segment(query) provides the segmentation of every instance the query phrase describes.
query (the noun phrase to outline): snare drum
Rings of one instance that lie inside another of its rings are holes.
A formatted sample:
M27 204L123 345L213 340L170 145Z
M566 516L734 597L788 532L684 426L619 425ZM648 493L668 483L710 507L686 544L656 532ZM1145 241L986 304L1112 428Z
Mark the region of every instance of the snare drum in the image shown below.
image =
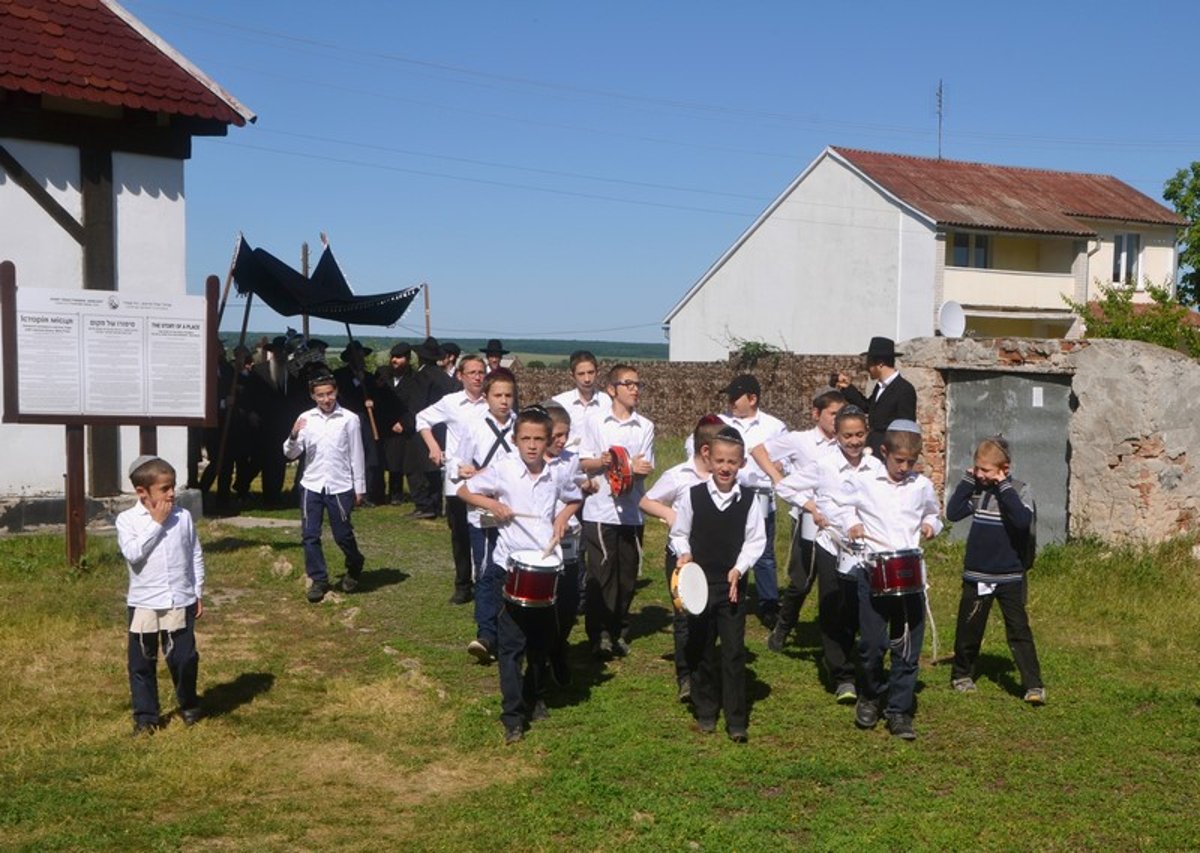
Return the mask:
M922 592L926 584L926 573L921 549L907 549L898 551L873 553L867 562L869 579L872 596L897 596Z
M503 595L506 600L521 607L539 608L553 606L556 600L558 580L563 569L562 561L554 555L544 556L537 550L520 550L509 555Z
M677 612L685 612L698 616L705 612L708 602L708 586L707 579L701 566L694 562L690 562L676 567L672 574L670 583L672 600Z

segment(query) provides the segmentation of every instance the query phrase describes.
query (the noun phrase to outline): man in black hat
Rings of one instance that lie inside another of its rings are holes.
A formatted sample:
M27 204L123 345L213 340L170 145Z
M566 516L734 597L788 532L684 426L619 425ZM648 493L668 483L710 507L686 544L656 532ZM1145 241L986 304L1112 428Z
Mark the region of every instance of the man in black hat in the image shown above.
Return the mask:
M840 374L837 385L849 404L857 406L868 413L870 429L866 443L877 458L881 458L881 448L888 425L899 419L916 421L917 396L914 386L901 376L895 365L896 358L902 354L895 350L894 340L884 337L872 337L867 351L863 353L869 375L876 382L870 398L866 397L845 378L844 385Z
M364 345L359 340L351 339L340 355L344 365L332 372L337 383L339 404L358 415L362 434L365 476L367 485L379 482L381 475L381 456L376 435L378 427L374 412L373 376L367 374L366 357L373 353L373 349ZM375 506L370 495L362 504L367 508Z
M406 452L410 493L414 504L413 517L432 520L442 513L442 470L431 461L427 448L422 440L417 439L409 442ZM421 362L415 377L416 388L413 392L413 415L438 401L448 393L454 393L453 382L441 366L447 354L436 338L431 336L412 349ZM445 447L445 426L434 428L434 435L440 447Z
M490 373L501 366L502 356L508 354L510 351L504 348L502 342L498 339L489 339L486 346L480 351L485 355L487 373Z
M460 346L453 342L444 342L442 346L443 358L439 360L439 364L451 380L447 387L453 386L447 393L462 390L462 384L458 369L458 363L462 351Z
M262 498L266 506L280 506L283 502L283 487L286 464L281 447L295 419L310 403L307 390L303 383L289 373L287 339L281 335L272 339L266 347L267 360L254 365L246 381L248 417L253 429L254 467L261 469Z
M389 362L377 372L378 397L375 408L382 452L381 480L383 472L387 472L388 479L387 488L380 482L374 487L379 497L393 504L403 503L404 497L403 477L408 474L410 491L415 491L414 477L406 470L408 447L415 434L415 414L424 404L424 398L411 365L412 348L409 344L401 342L394 345L389 352Z

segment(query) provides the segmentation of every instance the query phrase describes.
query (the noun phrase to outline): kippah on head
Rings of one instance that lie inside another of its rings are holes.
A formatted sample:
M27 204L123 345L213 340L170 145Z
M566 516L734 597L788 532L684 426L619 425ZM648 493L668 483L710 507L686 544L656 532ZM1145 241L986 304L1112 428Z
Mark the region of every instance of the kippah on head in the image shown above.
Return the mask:
M133 477L134 473L145 464L156 461L160 461L161 457L151 454L144 454L136 458L131 464L128 470L128 476Z
M737 444L744 447L745 442L740 432L732 426L725 426L716 433L714 439L722 440Z
M895 419L887 426L887 431L892 432L906 432L921 435L921 430L919 426L915 421L907 419Z

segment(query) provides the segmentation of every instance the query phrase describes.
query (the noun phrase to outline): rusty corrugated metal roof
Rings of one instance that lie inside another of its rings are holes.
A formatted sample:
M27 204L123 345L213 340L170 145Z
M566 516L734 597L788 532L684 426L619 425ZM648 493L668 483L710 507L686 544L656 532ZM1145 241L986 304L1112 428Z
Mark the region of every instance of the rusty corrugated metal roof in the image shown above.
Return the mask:
M217 121L241 126L254 116L161 42L122 9L99 0L0 0L0 89Z
M1054 171L910 156L833 147L836 153L896 197L944 225L998 230L1088 236L1095 235L1095 227L1081 220L1098 219L1179 226L1186 221L1175 212L1114 177L1108 175Z

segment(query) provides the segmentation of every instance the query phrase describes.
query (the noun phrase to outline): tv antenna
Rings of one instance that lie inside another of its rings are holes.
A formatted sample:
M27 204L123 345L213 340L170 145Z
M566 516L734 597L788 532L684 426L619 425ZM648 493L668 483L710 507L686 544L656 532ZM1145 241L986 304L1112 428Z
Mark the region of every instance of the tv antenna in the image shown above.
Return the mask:
M940 77L936 93L937 117L938 122L937 133L937 156L940 161L942 158L942 133L944 113L944 93L942 80Z

